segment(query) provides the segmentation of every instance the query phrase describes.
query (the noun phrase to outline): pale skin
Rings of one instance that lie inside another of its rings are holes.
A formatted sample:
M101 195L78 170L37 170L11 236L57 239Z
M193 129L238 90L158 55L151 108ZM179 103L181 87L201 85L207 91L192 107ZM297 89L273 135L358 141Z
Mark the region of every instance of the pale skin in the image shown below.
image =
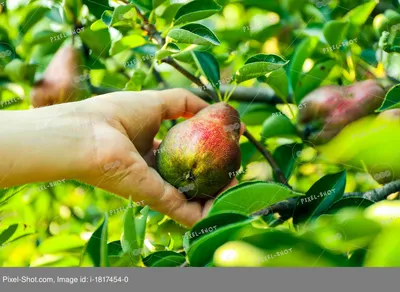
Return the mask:
M82 101L23 111L2 111L0 115L0 151L2 158L0 165L0 188L8 187L35 182L45 182L66 179L75 179L106 190L137 202L141 201L155 210L167 215L178 222L189 227L202 218L211 204L212 200L202 204L198 202L186 200L183 194L161 178L154 168L155 154L160 142L154 138L158 131L163 120L175 119L179 117L189 118L208 105L207 103L188 91L180 89L162 91L120 92L99 96ZM235 179L230 185L237 183Z

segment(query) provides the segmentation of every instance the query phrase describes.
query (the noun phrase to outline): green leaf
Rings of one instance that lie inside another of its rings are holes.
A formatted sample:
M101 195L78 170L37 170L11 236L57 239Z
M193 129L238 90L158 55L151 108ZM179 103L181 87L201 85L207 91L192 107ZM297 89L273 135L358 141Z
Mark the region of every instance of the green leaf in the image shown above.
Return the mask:
M14 59L9 63L5 66L4 70L8 75L12 81L17 82L26 82L30 84L34 83L33 82L37 66L33 64L27 64L22 61L23 60L18 59Z
M278 165L282 171L286 179L289 180L293 170L296 163L296 158L298 157L297 153L301 151L303 147L303 145L302 144L294 143L295 144L282 145L277 148L274 153L273 156ZM277 180L274 173L275 182Z
M152 0L152 8L155 9L166 1L167 0Z
M135 218L136 233L137 235L138 247L141 249L143 246L145 238L146 226L147 219L149 211L149 206L145 206L140 212L141 216L140 218Z
M292 59L290 70L290 79L291 85L293 90L295 90L299 79L302 73L302 70L305 60L311 56L315 50L317 46L319 41L317 37L311 37L313 38L308 38L302 41L297 47Z
M50 42L48 41L52 42L55 37L61 34L63 34L63 32L59 32L55 31L43 30L45 31L41 31L33 35L31 44L33 45L45 43Z
M116 7L114 11L105 10L101 17L102 21L109 27L112 27L120 25L132 25L133 21L136 19L137 15L136 8L132 5L121 5Z
M167 57L175 54L180 52L180 49L176 44L172 43L168 43L164 48L156 52L156 58L157 60L161 60Z
M104 11L104 10L112 8L109 5L109 1L107 0L95 0L97 1L89 0L83 0L83 4L85 4L88 8L90 13L94 15L96 18L100 19Z
M346 170L338 173L326 175L319 180L307 191L306 196L298 199L293 218L293 224L308 223L312 219L324 214L333 204L335 202L341 199L344 193L346 182Z
M374 220L365 218L362 209L354 208L343 209L332 215L323 215L321 216L311 224L308 225L304 236L317 242L322 246L335 252L348 253L357 249L367 247L382 228L380 224Z
M101 18L102 22L109 27L111 26L112 18L113 20L113 11L109 10L105 10L102 15Z
M37 2L32 2L34 3L29 4L27 8L24 16L23 16L19 26L19 31L21 35L25 35L31 28L41 20L42 20L47 12L51 11L49 8L42 6Z
M330 45L335 45L339 44L343 41L346 36L348 30L349 24L346 22L333 20L328 22L324 25L323 32L325 38Z
M123 227L124 232L121 241L122 248L125 253L129 253L134 262L140 261L139 260L140 253L136 252L140 249L140 245L137 236L137 232L134 215L134 207L130 199L128 207L125 212L123 220L124 228Z
M398 248L400 245L400 236L398 236L400 231L400 226L397 224L393 224L393 225L386 227L375 239L369 246L364 266L373 267L400 267L400 249Z
M273 54L258 54L249 58L246 62L244 66L237 70L234 76L235 82L239 83L255 78L261 77L266 75L266 74L283 67L289 62L277 55Z
M257 149L251 142L240 143L240 147L242 155L242 166L245 167L251 162L254 160L257 155L258 154Z
M290 137L297 136L297 131L295 127L292 123L287 116L279 112L279 113L272 115L265 120L262 126L261 137L264 142L267 138L275 137Z
M400 108L400 84L398 84L394 86L386 93L385 98L382 104L378 110L375 111L380 112L390 109L399 108Z
M283 68L280 68L270 73L263 81L264 82L270 86L274 91L282 100L286 102L289 94L289 85L288 78L286 72Z
M179 28L175 28L170 31L167 36L167 42L171 41L176 43L180 43L202 45L219 45L220 42L213 32L205 26L200 24L192 23L193 24L188 24Z
M101 18L100 20L98 20L91 24L90 29L90 30L95 31L107 29L108 27Z
M129 2L133 4L145 12L148 12L153 9L152 8L153 1L151 0L129 0Z
M120 240L116 240L118 241L115 241L108 243L108 256L115 257L120 257L123 253L122 245Z
M252 104L250 105L246 103L242 103L244 104L240 104L238 110L241 114L241 121L247 125L245 126L251 126L260 125L268 118L274 113L276 112L276 108L274 106L259 104Z
M71 235L64 234L66 235L60 235L47 238L39 245L38 249L40 253L44 254L48 254L66 251L77 250L81 250L82 247L84 247L85 243L79 236L80 235L75 235L69 234Z
M80 37L84 44L88 46L92 51L93 54L98 57L108 57L109 55L109 51L111 47L111 41L110 34L108 30L103 30L93 31L89 29L85 29L80 33Z
M123 37L119 40L112 44L111 48L110 53L112 56L124 51L130 49L142 46L146 43L146 40L141 36L132 34L132 35L127 36Z
M146 79L147 75L144 71L140 69L136 69L133 73L131 79L127 82L125 86L124 91L140 91Z
M104 220L92 235L88 242L84 253L89 255L95 267L108 267L107 232L108 218L106 213Z
M172 55L173 58L178 61L184 63L190 64L194 66L196 65L191 51L187 50L184 50L180 52Z
M212 214L203 219L195 224L190 231L185 234L189 240L189 244L192 244L203 236L214 232L220 228L227 225L250 219L247 215L241 213L231 212L225 212Z
M310 92L320 86L323 81L328 77L331 71L336 64L336 61L332 60L328 60L319 63L314 66L309 72L305 74L297 84L294 94L296 103L300 104L302 99Z
M251 222L255 219L251 219L247 220L238 222L222 227L216 231L204 236L195 242L189 249L187 254L189 261L190 265L197 267L205 266L212 260L214 252L217 248L233 238L235 234L243 228L247 226L251 226Z
M293 197L299 196L303 196L303 194L295 192L283 185L277 183L257 181L248 182L242 183L223 192L214 202L208 214L214 214L218 212L229 211L235 211L250 215L260 210L280 201Z
M218 62L215 57L211 54L207 52L193 51L192 53L195 61L197 65L214 89L219 89L220 85L220 70Z
M185 261L185 257L181 254L171 251L159 251L152 254L151 254L143 259L143 263L148 267L178 267L184 263Z
M336 254L323 248L311 240L306 236L298 236L294 233L283 230L269 229L253 235L242 238L243 241L253 245L266 251L267 256L261 259L261 266L296 266L305 267L340 266L347 266L347 259L345 256Z
M18 224L13 224L6 229L0 233L0 247L10 239L13 235L17 229L18 228Z
M174 25L181 25L190 22L198 21L199 20L204 19L220 11L222 7L216 3L212 0L196 0L188 3L182 6L177 12L175 18Z
M173 19L180 7L181 7L185 4L181 3L170 3L165 9L161 16L162 19L168 24L170 24L173 20Z
M376 6L378 2L375 0L373 0L357 6L346 14L343 18L344 21L348 21L353 24L359 26L363 25L367 20L369 16L372 12Z

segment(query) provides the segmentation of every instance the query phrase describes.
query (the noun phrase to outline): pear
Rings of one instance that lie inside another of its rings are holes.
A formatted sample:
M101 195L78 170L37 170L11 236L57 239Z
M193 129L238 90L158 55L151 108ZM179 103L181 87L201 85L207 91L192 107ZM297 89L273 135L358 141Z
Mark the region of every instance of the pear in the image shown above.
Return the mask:
M43 79L35 85L31 93L31 102L34 107L41 107L56 104L75 101L89 96L88 81L88 77L84 73L83 58L80 51L71 46L67 46L58 50L50 63L46 69Z
M206 199L215 197L218 192L232 181L241 165L241 156L239 144L240 132L240 121L239 114L234 108L227 104L221 102L209 106L202 110L196 115L190 119L176 125L169 131L156 152L156 167L162 178L174 186L189 199Z
M324 86L317 89L308 94L303 100L299 109L298 119L300 128L303 131L305 138L315 144L323 144L328 142L334 137L348 124L361 118L371 114L382 104L385 94L384 88L375 80L367 80L348 86Z

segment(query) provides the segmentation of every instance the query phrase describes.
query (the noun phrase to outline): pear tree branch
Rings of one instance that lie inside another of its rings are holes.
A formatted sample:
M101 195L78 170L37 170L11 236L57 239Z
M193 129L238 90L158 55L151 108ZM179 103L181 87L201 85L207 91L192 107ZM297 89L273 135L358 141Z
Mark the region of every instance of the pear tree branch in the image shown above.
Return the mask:
M342 198L358 198L367 199L376 202L386 199L389 195L400 191L400 180L396 180L385 185L379 188L375 189L365 192L357 192L345 193ZM292 217L294 213L296 206L297 198L292 198L280 202L261 210L254 213L253 216L262 216L270 214L277 213L281 216L281 220L286 220Z
M273 91L267 88L259 87L250 87L238 86L231 96L229 100L236 101L252 103L260 103L274 106L282 103L282 100L277 97ZM92 86L92 92L97 95L110 93L120 91L120 88L102 87ZM199 87L188 87L186 89L192 92L201 98L205 100L210 100L209 95ZM220 87L221 95L224 96L225 92L231 92L234 86L228 85L223 85ZM167 88L169 86L164 86Z

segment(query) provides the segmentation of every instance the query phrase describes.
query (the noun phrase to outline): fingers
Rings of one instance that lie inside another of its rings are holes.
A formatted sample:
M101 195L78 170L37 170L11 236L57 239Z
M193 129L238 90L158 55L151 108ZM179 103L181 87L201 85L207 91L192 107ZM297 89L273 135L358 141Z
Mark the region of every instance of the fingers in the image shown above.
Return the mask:
M126 198L131 197L133 201L142 201L152 209L168 216L179 223L185 226L190 227L202 218L202 207L199 203L187 201L184 195L171 185L164 181L158 173L153 168L149 168L144 160L136 153L132 153L133 161L130 166L116 172L112 177L108 177L98 186L109 191Z
M146 178L139 187L142 194L144 194L151 200L150 205L151 208L168 216L178 222L186 226L191 227L202 218L202 208L199 203L187 201L186 197L170 184L164 181L154 169L150 168ZM153 187L149 189L149 184L153 184Z
M240 134L241 135L243 135L246 129L246 127L244 123L241 123Z
M196 114L199 111L209 105L209 104L200 98L189 91L184 89L172 89L168 90L161 91L157 93L162 99L163 105L163 119L175 119L181 117L189 118Z
M161 140L155 139L154 139L152 147L150 151L143 156L144 159L148 165L149 166L153 168L155 168L156 162L156 156L159 149L158 150L160 143L161 145Z

